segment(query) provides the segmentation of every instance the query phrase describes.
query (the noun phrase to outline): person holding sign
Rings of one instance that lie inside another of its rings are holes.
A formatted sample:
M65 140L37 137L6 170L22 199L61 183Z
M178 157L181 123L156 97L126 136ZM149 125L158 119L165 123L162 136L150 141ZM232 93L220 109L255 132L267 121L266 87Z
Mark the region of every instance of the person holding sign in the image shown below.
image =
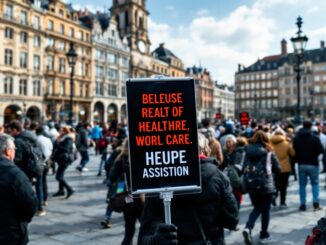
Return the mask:
M227 228L232 230L236 228L239 218L238 207L229 182L222 172L217 168L216 158L208 158L210 151L208 141L204 135L200 133L198 135L198 143L200 155L202 186L202 192L198 194L176 195L172 200L171 205L172 225L164 224L164 210L162 200L157 197L150 197L146 198L145 206L138 239L138 245L165 245L188 244L211 244L213 245L224 244L224 233L223 228Z

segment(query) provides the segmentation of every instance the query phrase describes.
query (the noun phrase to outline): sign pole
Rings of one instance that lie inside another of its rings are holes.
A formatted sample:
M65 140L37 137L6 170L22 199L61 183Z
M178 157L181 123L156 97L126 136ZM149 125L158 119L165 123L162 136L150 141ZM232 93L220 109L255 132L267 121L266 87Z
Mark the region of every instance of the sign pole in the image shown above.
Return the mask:
M164 205L165 221L166 224L172 224L171 221L171 201L173 197L173 192L171 191L165 191L161 193L161 198L163 199Z

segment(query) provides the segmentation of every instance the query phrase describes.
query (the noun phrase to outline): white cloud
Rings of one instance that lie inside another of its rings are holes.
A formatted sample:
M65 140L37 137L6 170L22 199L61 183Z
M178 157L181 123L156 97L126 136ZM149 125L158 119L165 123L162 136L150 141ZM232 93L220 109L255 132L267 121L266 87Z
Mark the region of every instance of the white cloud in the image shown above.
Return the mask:
M176 10L175 6L171 5L169 5L165 8L170 11L175 11Z
M197 17L187 26L177 28L169 26L165 24L158 24L151 20L149 23L149 35L155 49L159 42L166 42L166 48L171 50L177 56L182 59L187 67L201 64L210 71L214 80L231 84L234 80L234 73L237 68L237 63L244 63L248 65L257 60L257 54L264 55L275 38L273 34L275 27L275 22L265 17L260 9L241 6L225 18L218 20L212 16L201 16Z

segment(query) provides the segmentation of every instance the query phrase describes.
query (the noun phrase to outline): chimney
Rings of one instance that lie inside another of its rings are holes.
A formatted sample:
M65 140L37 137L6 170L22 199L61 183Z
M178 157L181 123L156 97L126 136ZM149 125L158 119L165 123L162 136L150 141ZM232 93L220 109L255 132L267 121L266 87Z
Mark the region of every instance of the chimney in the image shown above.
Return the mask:
M287 53L287 43L285 39L282 39L281 44L281 55L286 55Z
M238 64L238 72L242 71L241 70L241 66L242 68L241 64Z
M321 40L323 41L320 41L320 48L323 49L325 48L325 41Z

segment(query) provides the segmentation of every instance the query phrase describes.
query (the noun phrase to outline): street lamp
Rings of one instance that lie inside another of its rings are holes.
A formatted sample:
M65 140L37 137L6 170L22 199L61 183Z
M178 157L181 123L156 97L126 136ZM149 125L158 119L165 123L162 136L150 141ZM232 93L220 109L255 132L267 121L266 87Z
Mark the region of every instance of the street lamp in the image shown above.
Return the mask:
M297 19L296 25L298 26L297 36L291 38L291 41L293 45L295 56L296 54L296 63L295 67L297 87L297 103L296 108L295 123L298 125L302 124L301 123L301 114L300 97L300 93L301 89L300 88L301 72L300 65L303 59L304 53L304 52L308 39L305 35L302 35L302 32L301 27L303 23L301 18L300 15Z
M66 54L70 68L71 68L70 79L70 104L69 119L69 123L73 128L73 121L74 123L73 114L73 106L74 88L74 84L73 80L74 72L74 67L76 63L78 55L77 54L74 48L74 45L71 41L70 46L70 48L68 52Z

